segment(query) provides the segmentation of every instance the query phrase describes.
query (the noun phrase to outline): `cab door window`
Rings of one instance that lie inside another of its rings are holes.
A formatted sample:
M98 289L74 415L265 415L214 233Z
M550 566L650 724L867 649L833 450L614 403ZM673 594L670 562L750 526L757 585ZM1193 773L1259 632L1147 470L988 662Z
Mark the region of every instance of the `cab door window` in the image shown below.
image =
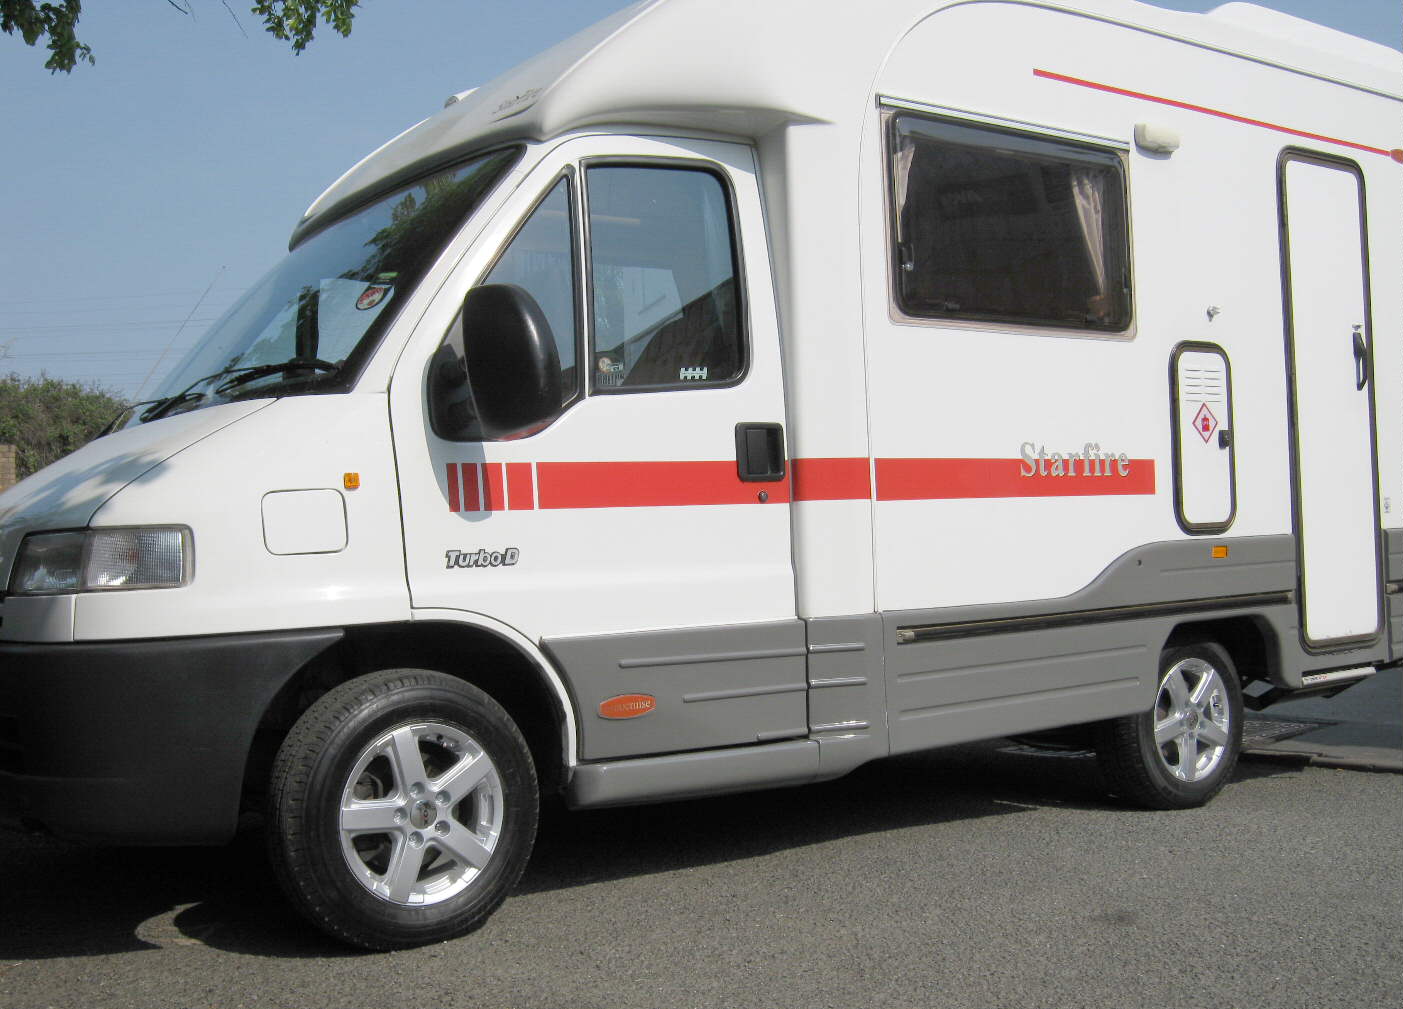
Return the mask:
M484 280L484 284L511 284L523 288L537 301L548 322L557 348L562 374L562 405L568 404L578 394L577 353L578 336L574 249L569 179L561 178L525 221Z
M585 170L589 241L591 345L590 390L608 393L730 385L741 377L746 364L737 250L729 194L720 176L704 168L604 164Z

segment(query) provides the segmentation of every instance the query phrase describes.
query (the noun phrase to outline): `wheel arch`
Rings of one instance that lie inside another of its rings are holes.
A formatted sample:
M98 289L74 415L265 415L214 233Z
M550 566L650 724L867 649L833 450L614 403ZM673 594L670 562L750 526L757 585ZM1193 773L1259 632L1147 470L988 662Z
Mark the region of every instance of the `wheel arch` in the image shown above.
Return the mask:
M1241 615L1222 618L1190 621L1177 625L1165 641L1163 651L1198 643L1214 643L1223 648L1231 659L1243 688L1256 679L1279 684L1281 673L1280 646L1275 630L1265 618L1254 615Z
M453 676L480 688L505 708L528 741L544 795L559 790L568 782L577 754L577 721L571 697L559 672L538 647L510 627L474 614L436 611L402 623L346 626L342 642L294 672L263 712L246 760L243 790L244 807L258 808L277 748L293 724L321 695L342 683L367 673L397 668L427 669Z

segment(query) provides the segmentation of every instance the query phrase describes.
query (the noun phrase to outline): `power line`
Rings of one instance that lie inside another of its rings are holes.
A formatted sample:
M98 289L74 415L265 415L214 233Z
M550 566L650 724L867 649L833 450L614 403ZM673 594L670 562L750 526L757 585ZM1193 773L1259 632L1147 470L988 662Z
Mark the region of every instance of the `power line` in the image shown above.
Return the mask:
M151 377L162 362L169 351L185 327L183 323L173 336L170 342L157 360L152 366L151 370L136 391L135 398L139 399ZM221 266L215 276L192 308L186 322L193 317L226 268L226 266Z
M7 318L17 316L39 316L44 317L97 315L111 313L115 311L128 312L150 311L155 312L177 311L183 308L189 299L182 299L179 303L173 299L167 304L138 305L115 307L105 306L78 308L63 307L12 311L7 307L5 313ZM217 304L219 299L215 297L210 302ZM231 297L228 304L232 304L236 299Z
M58 352L33 354L10 354L5 356L5 360L43 360L47 359L66 360L115 359L122 360L157 356L163 352L163 348L126 351L76 351L69 353Z
M97 333L111 331L156 327L183 326L191 323L200 324L212 323L218 320L218 315L197 319L180 319L143 321L139 320L95 326L90 323L74 323L10 327L0 327L0 333L26 333L64 331L78 329Z
M197 293L199 289L188 289L175 291L134 293L125 295L113 294L65 297L49 299L6 299L6 306L21 305L65 304L76 302L123 300L158 297L181 298ZM222 292L245 293L249 288L218 288Z

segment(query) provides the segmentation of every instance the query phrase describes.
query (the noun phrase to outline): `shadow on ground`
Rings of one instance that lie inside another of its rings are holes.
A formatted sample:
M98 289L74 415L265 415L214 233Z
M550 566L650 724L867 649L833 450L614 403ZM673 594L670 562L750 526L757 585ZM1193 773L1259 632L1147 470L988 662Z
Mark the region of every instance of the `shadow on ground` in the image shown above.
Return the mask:
M554 804L544 809L536 849L517 893L539 893L636 876L723 863L842 838L1048 807L1112 809L1094 759L1087 755L1008 752L1010 743L998 741L880 761L836 781L800 788L642 807L572 813ZM10 870L0 913L0 962L121 953L178 944L200 944L242 954L286 958L312 958L356 955L307 924L284 901L263 856L261 835L250 829L227 847L168 849L82 848L47 839L0 834L0 853ZM1246 760L1238 767L1238 780L1299 772L1292 766Z

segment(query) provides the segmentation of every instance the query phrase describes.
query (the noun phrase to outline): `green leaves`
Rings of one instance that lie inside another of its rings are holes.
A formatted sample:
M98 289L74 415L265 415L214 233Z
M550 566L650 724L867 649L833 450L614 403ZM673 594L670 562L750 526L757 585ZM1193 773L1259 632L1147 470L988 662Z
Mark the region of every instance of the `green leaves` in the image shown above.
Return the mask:
M51 54L43 65L54 73L61 71L70 72L79 60L85 60L90 64L95 63L90 47L76 40L75 29L81 10L81 0L62 0L58 3L36 3L32 0L0 0L0 29L9 34L19 33L27 45L33 46L42 38L47 37L47 47Z
M29 379L12 374L0 379L0 444L14 444L17 448L17 471L21 479L66 455L92 440L125 406L123 402L98 387L49 378Z
M265 28L278 39L291 42L293 51L300 52L311 42L316 29L319 15L322 21L344 37L349 34L358 0L259 0L253 4L252 12L262 17Z
M91 48L77 39L75 32L81 12L82 0L57 0L53 2L37 2L33 0L0 0L0 29L9 35L18 33L27 45L34 46L43 38L50 54L44 66L52 72L71 72L78 62L96 63ZM358 0L256 0L251 6L252 13L262 18L266 30L279 39L290 42L294 53L301 52L312 41L319 21L344 37L349 34ZM168 0L171 6L183 13L191 14L189 2L182 4ZM228 0L218 0L233 16Z

